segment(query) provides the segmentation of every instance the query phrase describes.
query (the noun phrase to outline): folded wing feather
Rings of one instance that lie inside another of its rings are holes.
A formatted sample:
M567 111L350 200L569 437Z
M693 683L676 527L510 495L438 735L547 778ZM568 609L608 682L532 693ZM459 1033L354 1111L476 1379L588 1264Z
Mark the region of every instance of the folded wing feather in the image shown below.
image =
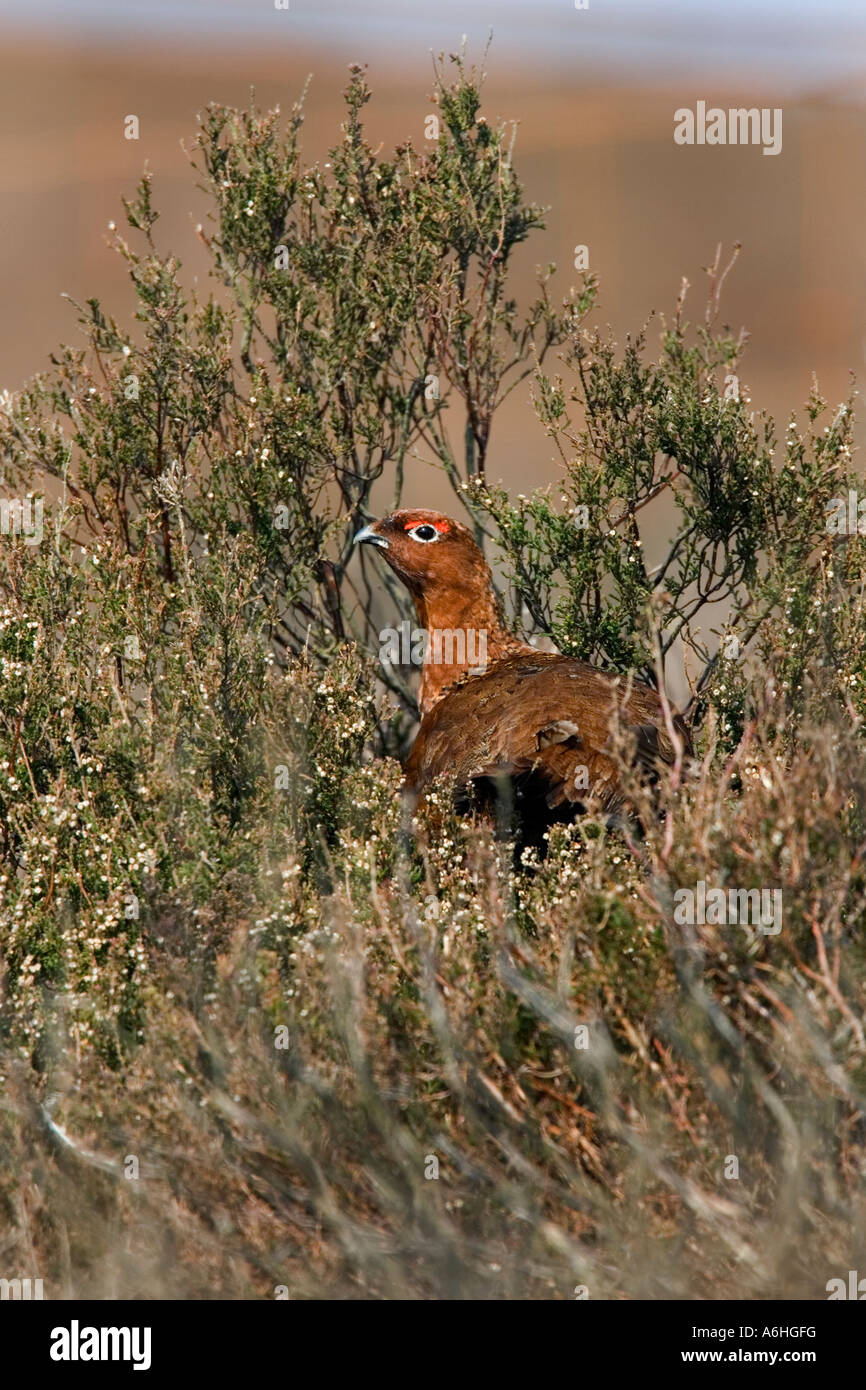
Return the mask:
M665 729L661 704L653 689L611 676L577 660L550 653L510 656L496 663L485 675L472 677L449 691L424 717L405 768L408 787L419 792L441 774L453 775L459 784L504 777L531 778L541 786L549 809L581 804L591 795L608 809L621 802L617 770L611 755L611 731L618 717L627 737L633 739L635 762L647 770L674 759L675 753ZM685 727L677 717L676 723L687 752L691 748Z

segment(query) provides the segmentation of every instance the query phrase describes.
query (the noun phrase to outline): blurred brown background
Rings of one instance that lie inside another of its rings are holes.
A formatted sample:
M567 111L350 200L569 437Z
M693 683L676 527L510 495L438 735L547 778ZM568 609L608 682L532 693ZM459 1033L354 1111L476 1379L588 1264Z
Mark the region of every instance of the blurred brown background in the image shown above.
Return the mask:
M39 369L56 343L76 339L74 311L60 296L98 296L119 319L131 313L131 301L119 260L105 245L105 232L147 162L154 173L162 246L179 255L189 280L208 271L194 228L206 211L180 143L194 136L196 112L212 99L245 106L252 84L259 104L288 107L312 72L304 140L308 158L319 159L337 138L348 61L366 61L374 96L366 117L374 142L422 141L432 82L430 52L457 48L466 33L469 59L481 61L489 27L494 28L484 108L487 119L518 118L517 163L530 197L551 206L548 227L518 252L517 290L528 295L535 266L553 259L563 293L574 280L573 247L585 242L602 287L597 322L611 324L618 335L639 329L651 310L672 312L682 275L690 280L689 318L701 317L705 301L704 267L719 244L744 243L723 297L723 319L752 333L742 378L756 407L766 406L783 424L809 391L813 371L834 403L847 393L850 372L861 373L866 335L866 127L863 84L866 7L828 0L828 4L595 3L580 13L570 3L494 4L299 3L279 12L270 0L105 5L54 0L33 11L0 2L5 33L0 64L0 293L4 329L0 343L0 387L14 389ZM701 99L709 104L783 107L783 150L776 158L757 147L679 147L673 141L673 110ZM514 393L495 428L489 471L521 491L556 476L549 449L524 394ZM407 503L434 503L429 474L410 479ZM122 121L131 112L140 118L141 139L126 141Z

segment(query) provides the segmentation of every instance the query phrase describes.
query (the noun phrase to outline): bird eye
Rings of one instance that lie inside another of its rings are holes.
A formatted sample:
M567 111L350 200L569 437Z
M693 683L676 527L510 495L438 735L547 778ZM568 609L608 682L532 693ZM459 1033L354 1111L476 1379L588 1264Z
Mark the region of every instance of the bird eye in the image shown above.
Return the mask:
M409 529L408 534L414 539L426 543L432 542L437 539L438 533L435 527L429 524L422 524Z

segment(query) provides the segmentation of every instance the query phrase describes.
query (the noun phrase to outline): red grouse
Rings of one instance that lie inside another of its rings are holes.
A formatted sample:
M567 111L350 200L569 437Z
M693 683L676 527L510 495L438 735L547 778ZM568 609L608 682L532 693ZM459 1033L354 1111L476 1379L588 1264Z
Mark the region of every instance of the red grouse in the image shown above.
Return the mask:
M504 625L493 588L490 569L467 527L431 510L400 510L361 529L354 540L375 546L411 593L426 642L418 700L422 720L405 767L406 790L419 795L441 773L454 777L458 786L473 789L475 801L501 797L504 785L519 807L521 824L540 824L573 817L590 800L613 812L623 800L610 745L612 723L618 713L620 726L633 736L636 760L650 771L659 761L672 763L675 757L658 694L645 684L609 674L571 657L536 650L510 633ZM685 753L692 752L688 730L678 714L672 719Z

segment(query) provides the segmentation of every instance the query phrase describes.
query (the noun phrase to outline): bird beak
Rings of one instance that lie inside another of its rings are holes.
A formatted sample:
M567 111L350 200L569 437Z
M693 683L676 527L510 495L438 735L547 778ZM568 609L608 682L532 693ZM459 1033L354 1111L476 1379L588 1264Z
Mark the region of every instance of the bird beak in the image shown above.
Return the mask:
M368 543L381 548L389 549L389 543L384 537L374 530L375 523L366 526L357 533L354 538L354 544L364 543Z

